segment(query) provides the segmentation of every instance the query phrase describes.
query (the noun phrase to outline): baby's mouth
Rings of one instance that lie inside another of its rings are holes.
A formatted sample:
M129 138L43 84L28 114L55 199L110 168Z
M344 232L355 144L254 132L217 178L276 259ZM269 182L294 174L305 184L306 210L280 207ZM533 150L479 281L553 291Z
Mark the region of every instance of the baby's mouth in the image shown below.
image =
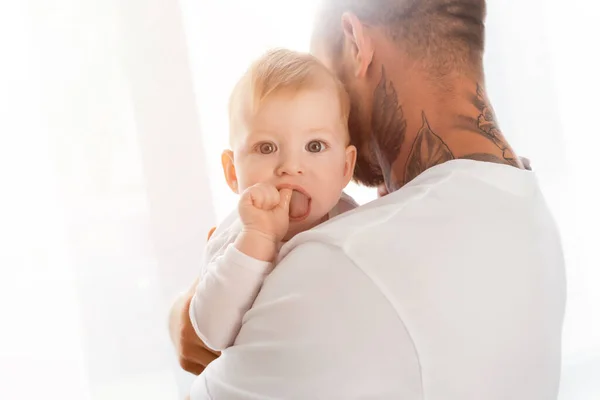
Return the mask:
M293 190L292 195L290 200L289 211L289 217L290 221L296 222L301 221L308 217L310 213L311 199L305 194L297 190Z

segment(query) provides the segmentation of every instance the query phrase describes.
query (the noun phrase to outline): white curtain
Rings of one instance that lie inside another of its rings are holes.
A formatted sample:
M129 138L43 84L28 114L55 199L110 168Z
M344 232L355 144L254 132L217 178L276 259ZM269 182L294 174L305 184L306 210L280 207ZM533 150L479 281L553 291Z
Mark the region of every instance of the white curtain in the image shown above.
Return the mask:
M182 399L193 377L179 370L166 333L166 314L171 301L196 275L207 231L235 206L236 199L223 182L218 156L227 143L226 105L230 90L253 58L274 45L307 50L316 0L302 2L223 0L213 2L192 0L32 0L0 3L0 47L4 53L0 68L0 188L0 230L3 245L0 254L0 315L4 321L0 336L0 399ZM489 0L486 66L488 88L505 132L520 154L530 157L562 231L567 262L569 301L565 324L562 400L599 399L600 353L600 257L597 251L597 228L600 223L596 152L600 142L597 122L600 64L593 41L600 36L597 4L586 1ZM373 190L353 186L348 190L363 204L375 197Z
M176 1L36 0L4 3L0 7L1 42L9 47L0 64L2 91L2 177L2 216L3 244L0 286L3 328L0 332L0 399L67 399L72 400L182 399L190 381L178 368L167 334L167 310L175 295L196 277L206 233L215 222L185 39L179 5Z

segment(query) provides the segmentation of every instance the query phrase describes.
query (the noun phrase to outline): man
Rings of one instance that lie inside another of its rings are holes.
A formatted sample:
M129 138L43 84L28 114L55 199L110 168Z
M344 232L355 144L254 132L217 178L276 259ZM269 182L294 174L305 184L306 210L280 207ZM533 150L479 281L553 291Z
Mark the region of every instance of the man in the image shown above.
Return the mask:
M294 238L283 248L279 264L266 281L253 307L247 314L235 344L208 366L192 388L192 400L199 399L503 399L549 399L557 397L560 370L561 332L565 303L564 264L558 232L533 174L526 170L500 131L485 90L482 62L484 35L484 0L325 0L314 34L312 51L342 79L352 97L351 134L360 154L355 179L370 186L385 185L388 195ZM185 369L198 373L215 357L195 339L186 314L191 291L173 307L171 329Z

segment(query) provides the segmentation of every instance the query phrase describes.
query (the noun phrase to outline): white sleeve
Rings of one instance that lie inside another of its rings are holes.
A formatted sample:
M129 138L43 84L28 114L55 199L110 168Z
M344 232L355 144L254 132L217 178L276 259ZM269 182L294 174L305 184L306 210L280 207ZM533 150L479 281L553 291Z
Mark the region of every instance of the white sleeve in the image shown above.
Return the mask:
M420 383L419 375L393 367L399 359L415 359L412 345L404 339L401 323L393 308L373 283L340 248L321 243L303 243L283 258L266 280L251 310L246 314L234 346L227 348L195 381L191 391L191 400L221 400L320 399L403 398L383 383L391 382L401 386L406 379L411 387Z
M251 307L262 284L265 277L272 270L272 263L257 260L242 253L231 243L226 249L223 255L207 266L203 275L200 280L190 305L190 319L195 330L200 339L211 349L219 351L229 347L234 341L240 328L243 316Z

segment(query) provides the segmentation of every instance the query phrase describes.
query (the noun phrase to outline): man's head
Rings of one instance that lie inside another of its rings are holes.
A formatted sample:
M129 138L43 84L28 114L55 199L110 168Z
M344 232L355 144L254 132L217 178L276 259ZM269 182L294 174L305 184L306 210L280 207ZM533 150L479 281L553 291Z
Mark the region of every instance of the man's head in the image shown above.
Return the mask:
M349 108L348 96L343 86L331 71L311 55L287 50L273 50L254 62L236 86L230 99L230 149L223 152L222 161L226 179L231 189L238 193L258 183L269 183L278 188L289 187L294 189L290 206L290 230L293 234L316 225L338 202L342 191L352 178L356 157L356 148L351 145L347 127Z
M485 0L323 0L315 25L312 42L312 52L337 74L348 90L351 101L351 110L349 118L349 129L352 141L358 148L358 160L355 173L355 180L370 186L376 186L384 182L374 143L374 136L383 133L374 131L391 123L391 121L380 121L383 107L375 92L387 96L392 102L401 103L405 109L408 104L426 95L439 98L438 93L449 99L454 88L453 83L459 76L470 76L476 79L482 75L482 61L484 42ZM403 76L401 83L394 79L394 86L390 86L385 76L393 73L395 77Z

